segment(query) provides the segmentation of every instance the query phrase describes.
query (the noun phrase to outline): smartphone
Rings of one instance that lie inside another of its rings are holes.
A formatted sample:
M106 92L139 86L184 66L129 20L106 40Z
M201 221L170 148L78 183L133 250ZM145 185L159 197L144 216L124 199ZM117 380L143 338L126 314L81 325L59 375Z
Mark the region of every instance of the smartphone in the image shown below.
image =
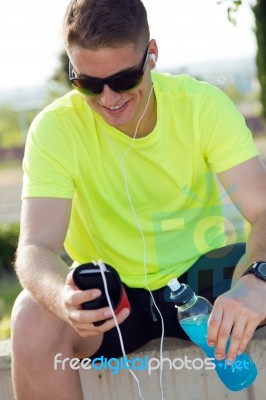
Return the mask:
M87 310L93 310L109 306L107 299L105 291L104 284L99 264L90 263L86 263L79 266L74 270L73 275L73 280L75 284L78 288L82 290L91 289L100 289L102 294L99 298L83 303L83 308ZM112 306L116 314L120 311L125 307L130 308L130 305L124 288L120 279L119 275L115 269L108 264L104 264L105 268L104 273L106 279L108 291ZM104 323L104 321L100 321L95 323L96 326Z

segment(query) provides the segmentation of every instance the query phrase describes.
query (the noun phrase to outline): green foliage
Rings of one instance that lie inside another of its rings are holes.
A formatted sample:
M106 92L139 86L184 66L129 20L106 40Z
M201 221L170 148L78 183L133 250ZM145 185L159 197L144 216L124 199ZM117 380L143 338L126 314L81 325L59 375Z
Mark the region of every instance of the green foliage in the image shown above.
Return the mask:
M261 92L260 98L262 107L262 115L266 120L266 0L256 0L255 4L251 7L253 11L255 18L255 31L257 43L257 54L256 58L258 73L258 79L260 84ZM217 0L217 4L228 3L228 17L229 21L235 25L236 23L235 14L239 7L242 3L242 0Z
M71 90L72 87L69 81L68 74L69 76L69 61L67 53L63 50L59 57L59 65L58 67L51 78L52 84L53 82L53 87L50 92L50 95L51 99L52 99L58 96L62 95L70 90Z
M6 107L4 107L0 109L0 147L8 147L13 143L17 144L21 144L21 142L22 136L20 131L18 115L15 111L10 108Z
M258 48L256 60L258 69L258 78L260 83L261 91L261 95L260 95L262 107L262 115L266 120L266 0L257 0L256 4L252 7L255 17L256 30L256 35Z
M21 290L21 287L15 274L12 266L14 259L17 246L18 239L19 233L19 224L13 224L6 227L0 225L0 339L4 339L10 337L10 315L14 301L17 296Z
M0 339L5 339L10 337L10 316L13 305L16 298L21 291L21 287L15 275L11 276L8 274L3 276L0 280Z
M31 122L36 114L36 111L23 111L18 112L11 107L2 107L0 110L0 148L8 148L16 146L19 146L24 144L28 128Z
M222 4L226 3L228 4L227 13L228 18L230 22L234 25L236 25L237 22L235 17L236 13L238 10L239 6L241 6L242 2L242 0L218 0L217 3L218 4Z
M0 225L0 278L6 273L12 274L13 268L12 263L13 263L17 246L19 234L19 224L13 224L7 227Z
M64 51L63 50L59 57L59 66L57 70L55 72L52 78L54 80L65 85L69 85L68 73L69 71L69 60L66 52Z

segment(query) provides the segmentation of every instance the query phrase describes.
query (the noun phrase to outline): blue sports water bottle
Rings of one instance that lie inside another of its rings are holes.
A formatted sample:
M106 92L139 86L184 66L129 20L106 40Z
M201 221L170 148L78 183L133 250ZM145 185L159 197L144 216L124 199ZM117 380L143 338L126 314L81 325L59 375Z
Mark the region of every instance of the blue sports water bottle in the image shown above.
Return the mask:
M171 290L170 297L170 301L174 301L178 310L178 319L182 328L194 343L198 345L205 353L208 357L213 358L213 362L215 365L215 369L220 379L227 388L232 391L239 391L244 389L253 383L257 375L257 368L247 353L242 353L241 355L237 356L235 361L230 363L228 360L217 360L214 355L215 347L210 347L207 343L208 320L212 309L211 303L206 299L196 295L188 285L184 284L180 284L176 278L173 278L168 284ZM230 339L229 337L226 348L228 349L230 344Z

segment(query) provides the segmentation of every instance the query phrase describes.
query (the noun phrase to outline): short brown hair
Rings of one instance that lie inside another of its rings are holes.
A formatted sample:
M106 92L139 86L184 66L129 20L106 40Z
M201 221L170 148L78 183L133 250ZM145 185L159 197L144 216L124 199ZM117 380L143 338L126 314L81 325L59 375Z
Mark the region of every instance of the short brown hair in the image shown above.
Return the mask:
M70 0L64 17L63 28L63 33L65 45L68 52L71 51L71 47L74 45L84 48L95 50L101 47L121 47L126 44L132 43L136 49L141 49L147 46L150 35L146 9L140 0Z

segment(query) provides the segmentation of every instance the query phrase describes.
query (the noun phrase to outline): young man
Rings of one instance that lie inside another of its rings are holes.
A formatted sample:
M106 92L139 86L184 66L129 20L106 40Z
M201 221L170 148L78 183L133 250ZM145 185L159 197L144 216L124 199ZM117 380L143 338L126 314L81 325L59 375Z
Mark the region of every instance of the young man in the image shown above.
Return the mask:
M32 124L25 151L23 198L20 239L17 254L16 269L24 290L15 303L12 317L13 377L16 399L83 399L78 372L70 368L54 370L54 356L62 352L62 358L106 356L120 357L121 352L116 329L108 307L90 311L82 309L81 304L96 298L101 294L96 290L79 291L74 285L71 273L60 257L63 244L76 265L100 259L116 268L127 291L131 309L123 309L117 316L127 352L131 352L151 339L161 335L161 322L147 288L151 289L163 317L166 336L185 337L177 322L174 306L164 300L165 287L171 278L179 277L180 281L193 283L197 292L208 297L215 305L209 324L208 342L216 347L216 357L222 359L225 355L225 344L232 329L231 344L226 356L233 360L238 352L244 351L256 328L266 317L266 286L262 273L241 275L252 263L266 260L266 174L243 118L224 94L214 87L185 76L174 77L152 72L158 56L156 40L150 40L146 12L140 0L71 0L64 19L64 40L70 63L70 79L76 89L43 110ZM248 242L246 259L235 268L244 252L244 245L226 246L221 201L215 179L216 173L226 191L233 187L231 197L253 228ZM218 271L222 271L220 280L210 278ZM94 323L104 319L108 320L98 327ZM237 282L230 288L233 273Z

